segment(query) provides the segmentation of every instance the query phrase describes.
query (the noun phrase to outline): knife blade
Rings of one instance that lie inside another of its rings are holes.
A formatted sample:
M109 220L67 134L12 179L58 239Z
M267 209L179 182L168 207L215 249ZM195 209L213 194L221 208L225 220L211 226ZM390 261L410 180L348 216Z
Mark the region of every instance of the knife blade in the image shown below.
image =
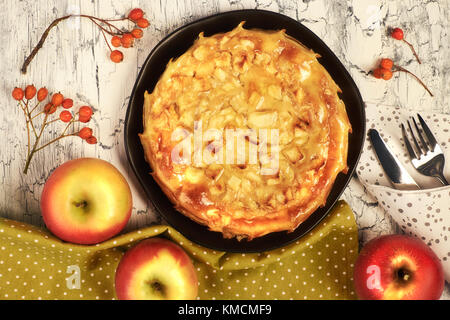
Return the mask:
M386 174L395 188L401 190L419 190L420 188L415 181L403 166L389 147L383 140L380 135L378 131L374 129L370 129L368 134L374 148L379 161L383 168Z

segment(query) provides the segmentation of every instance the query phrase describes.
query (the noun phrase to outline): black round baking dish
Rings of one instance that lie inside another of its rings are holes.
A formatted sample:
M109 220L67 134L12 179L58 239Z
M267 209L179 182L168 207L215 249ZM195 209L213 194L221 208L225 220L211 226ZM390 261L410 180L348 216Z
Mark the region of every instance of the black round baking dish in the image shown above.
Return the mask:
M176 30L161 40L151 52L143 65L132 92L126 116L125 127L125 144L127 156L133 170L144 189L147 196L152 201L158 212L168 223L190 240L203 246L217 250L232 252L260 252L270 250L284 246L298 239L313 229L328 213L339 198L351 179L354 172L361 153L365 135L365 114L363 101L356 85L345 68L333 52L327 47L323 41L301 23L286 16L273 12L261 10L237 10L218 14L201 19L188 24ZM229 31L236 27L241 21L245 21L245 28L254 28L272 30L285 29L287 34L295 38L320 55L319 61L327 70L342 90L341 98L345 103L352 128L352 132L349 137L348 164L349 169L347 174L339 174L324 206L318 209L293 232L279 232L249 241L232 239L224 239L221 233L209 231L208 228L193 221L177 211L158 185L150 175L151 169L144 157L144 152L138 134L143 132L143 102L145 90L151 92L162 74L169 60L179 56L191 47L200 32L204 32L205 36Z

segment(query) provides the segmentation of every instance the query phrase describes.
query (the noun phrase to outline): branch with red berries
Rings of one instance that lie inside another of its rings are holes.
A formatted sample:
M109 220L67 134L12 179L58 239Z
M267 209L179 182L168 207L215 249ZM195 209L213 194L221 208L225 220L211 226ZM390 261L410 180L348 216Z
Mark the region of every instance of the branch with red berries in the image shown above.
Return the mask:
M383 58L382 60L381 58L380 64L377 68L372 71L372 74L375 78L387 80L390 80L395 72L404 72L413 76L425 89L433 98L433 95L429 88L425 85L421 79L414 74L408 70L400 66L394 64L392 60L387 58Z
M415 50L413 45L411 43L404 39L404 33L402 29L398 28L394 28L391 32L391 37L397 40L400 40L407 44L410 48L419 64L421 64L421 60L419 59L418 55Z
M420 78L408 70L400 66L394 64L393 60L386 58L382 58L378 67L372 71L372 74L375 78L387 80L390 80L395 72L404 72L412 76L426 89L429 94L433 97L433 94ZM404 39L404 33L402 29L398 28L394 28L390 33L391 37L398 40L401 40L407 44L411 49L413 53L419 64L422 64L412 44Z
M75 123L89 123L93 114L92 108L88 106L81 106L78 112L74 113L68 110L73 107L73 100L69 98L65 98L61 93L54 93L49 101L42 110L37 109L48 96L48 90L44 87L38 90L32 85L28 85L25 90L15 87L12 92L13 98L18 101L18 105L22 110L25 117L27 133L27 154L25 166L23 173L27 174L28 169L32 159L35 154L46 147L64 138L74 136L78 136L89 144L97 144L97 139L93 134L93 130L88 127L84 127L79 130L73 129ZM44 144L40 144L45 128L56 121L61 121L67 124L61 134L57 137ZM61 111L58 117L51 120L50 118L60 107L67 110ZM34 122L43 117L42 123L39 128ZM32 105L32 99L36 97L37 102Z
M29 65L38 52L42 47L48 36L50 31L62 21L75 17L84 18L89 20L98 27L110 51L110 59L116 63L120 63L124 57L122 52L118 49L113 50L108 42L107 35L111 36L111 43L113 47L118 47L129 48L133 46L134 40L142 38L143 34L143 30L149 26L149 21L144 16L143 10L139 8L132 9L128 15L128 16L116 19L103 19L88 15L69 15L55 19L45 30L36 46L25 60L21 68L21 72L25 74ZM121 29L113 23L121 21L132 21L135 25L131 31L126 29Z

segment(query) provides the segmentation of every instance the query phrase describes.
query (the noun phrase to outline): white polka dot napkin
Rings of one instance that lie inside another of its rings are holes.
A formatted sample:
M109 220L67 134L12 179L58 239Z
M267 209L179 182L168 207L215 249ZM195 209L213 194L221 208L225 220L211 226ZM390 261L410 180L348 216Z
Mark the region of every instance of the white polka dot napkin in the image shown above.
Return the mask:
M378 130L381 136L397 156L406 169L419 185L422 190L414 191L403 191L394 189L384 172L367 135L361 159L357 168L357 173L366 190L374 196L380 204L392 217L406 234L414 235L426 242L439 257L443 265L447 282L450 282L450 186L444 186L435 178L423 176L415 170L410 161L402 137L400 125L412 116L416 116L416 112L392 107L366 104L367 129L374 128ZM444 152L446 160L444 175L450 180L450 115L420 112L425 121L430 128Z

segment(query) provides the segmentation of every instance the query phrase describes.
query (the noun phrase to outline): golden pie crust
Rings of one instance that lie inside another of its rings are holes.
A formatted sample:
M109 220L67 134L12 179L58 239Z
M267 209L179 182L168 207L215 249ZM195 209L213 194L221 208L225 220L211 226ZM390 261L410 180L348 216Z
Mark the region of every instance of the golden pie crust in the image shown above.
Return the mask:
M207 37L201 34L192 47L177 59L170 61L152 93L146 93L143 113L144 131L140 136L146 158L153 170L152 175L178 210L190 218L229 238L234 237L251 239L282 230L293 231L320 206L324 205L338 173L347 171L348 134L351 130L344 103L338 96L339 88L325 69L317 60L317 54L286 34L284 30L278 31L246 30L242 23L232 31ZM204 133L208 129L226 130L249 129L257 133L266 130L268 138L248 136L243 140L247 149L256 146L259 151L265 141L268 151L256 160L247 153L243 155L233 150L234 161L226 161L226 147L236 140L232 137L222 136L223 145L217 148L210 139L195 140L193 133L199 122ZM193 150L195 141L201 141L201 145L212 157L216 156L217 163L194 161L195 155L186 158L191 162L172 161L172 151L185 137ZM174 138L173 134L178 129L192 134ZM278 132L278 145L270 133ZM278 153L277 166L272 156Z

